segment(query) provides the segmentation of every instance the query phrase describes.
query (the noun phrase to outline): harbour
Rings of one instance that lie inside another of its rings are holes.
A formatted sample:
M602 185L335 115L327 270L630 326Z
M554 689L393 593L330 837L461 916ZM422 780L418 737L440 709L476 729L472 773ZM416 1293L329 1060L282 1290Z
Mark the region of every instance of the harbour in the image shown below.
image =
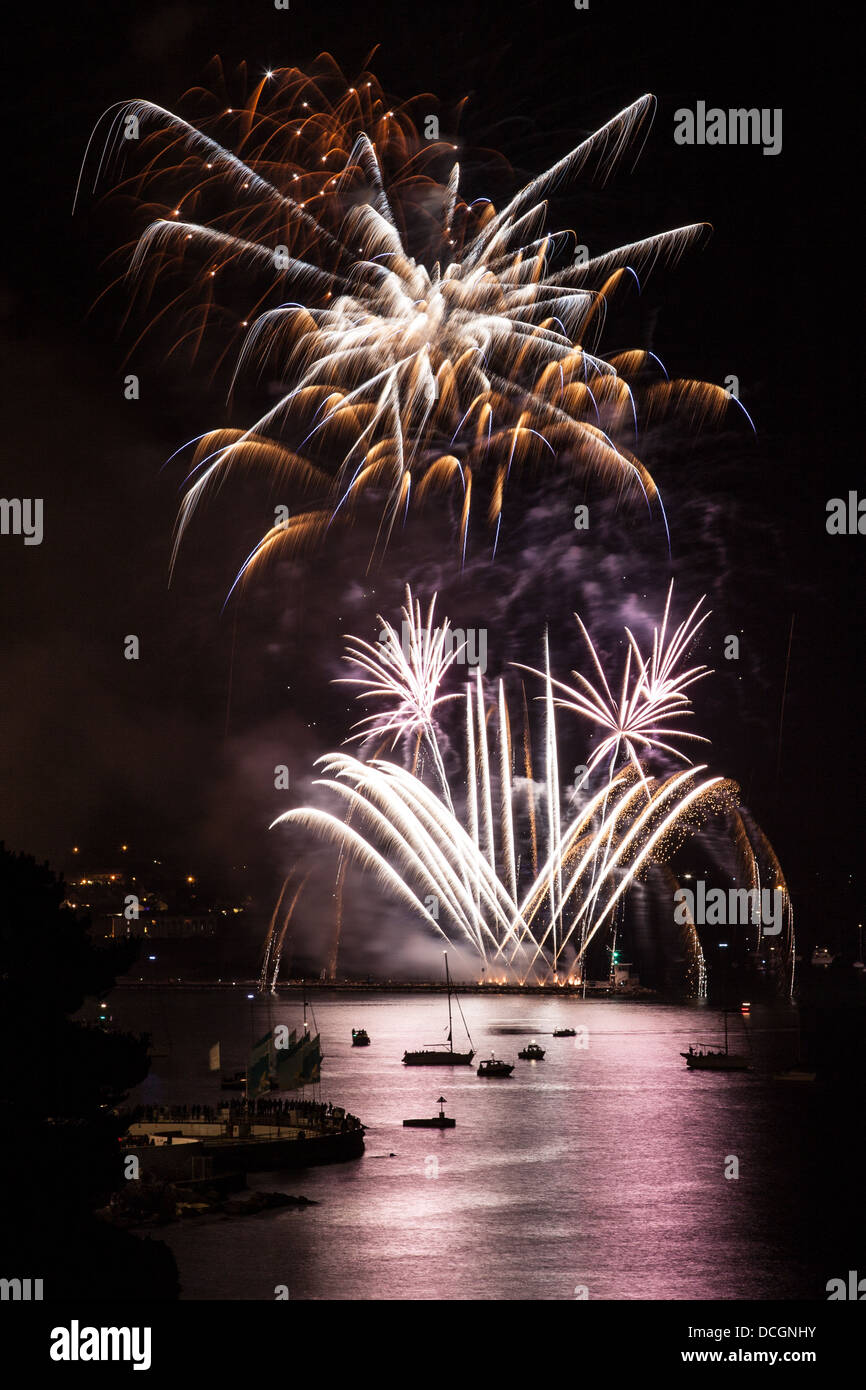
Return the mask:
M753 1006L748 1026L754 1071L720 1076L689 1072L679 1054L696 1035L722 1038L722 1016L708 1005L477 996L463 1006L480 1057L494 1052L514 1062L517 1050L534 1037L547 1049L542 1065L518 1061L508 1082L486 1083L471 1066L436 1072L402 1066L402 1053L415 1039L441 1036L443 1001L407 990L400 995L322 993L315 1003L323 1056L320 1095L358 1116L364 1127L364 1154L347 1162L248 1174L250 1190L299 1194L318 1205L266 1212L252 1221L224 1215L166 1226L159 1233L176 1255L184 1299L267 1299L277 1284L290 1283L293 1298L322 1299L405 1298L452 1298L456 1276L464 1298L567 1299L584 1284L593 1298L810 1298L836 1241L844 1241L843 1219L802 1207L801 1193L826 1177L828 1151L801 1138L832 1126L832 1097L824 1088L780 1086L772 1077L796 1050L798 1011L790 1005ZM220 1103L218 1079L207 1067L207 1046L219 1035L238 1057L269 1016L282 1020L281 1005L259 998L229 1003L218 993L171 989L154 1009L153 992L127 989L114 995L115 1027L143 1028L161 1016L173 1040L133 1099L145 1104ZM434 1117L441 1094L456 1125L446 1130L403 1128L406 1117ZM723 1178L723 1158L734 1151L740 1157L740 1177L734 1184ZM354 1049L351 1031L363 1023L372 1045ZM577 1036L553 1039L554 1032L571 1027Z

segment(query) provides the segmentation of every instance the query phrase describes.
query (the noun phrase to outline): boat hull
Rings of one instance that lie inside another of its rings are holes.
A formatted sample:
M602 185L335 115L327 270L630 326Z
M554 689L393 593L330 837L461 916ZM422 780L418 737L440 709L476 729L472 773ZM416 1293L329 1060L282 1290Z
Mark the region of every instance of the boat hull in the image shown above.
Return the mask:
M706 1071L743 1071L751 1069L749 1060L745 1057L732 1054L691 1055L687 1054L680 1054L686 1059L688 1069Z
M467 1053L461 1053L445 1050L440 1051L430 1050L415 1052L406 1052L402 1060L404 1065L411 1066L448 1066L471 1065L475 1054L471 1051Z

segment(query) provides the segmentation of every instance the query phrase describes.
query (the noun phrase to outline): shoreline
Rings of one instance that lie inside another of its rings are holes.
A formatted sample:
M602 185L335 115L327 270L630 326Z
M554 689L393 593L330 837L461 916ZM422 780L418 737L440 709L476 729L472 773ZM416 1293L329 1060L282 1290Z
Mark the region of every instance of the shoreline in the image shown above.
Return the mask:
M171 978L163 980L133 980L126 978L118 980L113 988L147 990L179 989L209 991L233 991L244 989L255 992L256 997L261 999L315 992L319 993L446 994L445 982L294 981L278 984L275 990L259 991L259 980L201 981ZM585 992L582 985L526 984L480 984L476 982L452 982L453 992L465 994L533 995L587 999L634 1000L653 1000L657 1002L683 1002L679 997L663 995L659 991L641 986L613 987L599 984L587 985Z

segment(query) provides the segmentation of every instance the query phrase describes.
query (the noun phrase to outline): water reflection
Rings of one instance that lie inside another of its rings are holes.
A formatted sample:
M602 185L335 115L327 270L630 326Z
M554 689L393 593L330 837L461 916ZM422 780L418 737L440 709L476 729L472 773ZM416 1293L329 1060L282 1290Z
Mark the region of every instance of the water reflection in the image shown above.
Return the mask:
M564 1299L585 1285L591 1298L805 1298L824 1297L827 1223L816 1219L807 1193L823 1180L821 1147L811 1142L825 1099L771 1082L772 1071L790 1059L796 1024L794 1010L754 1008L747 1025L755 1070L721 1075L688 1072L678 1053L692 1040L715 1037L721 1021L704 1007L474 995L462 1001L479 1059L492 1053L516 1064L510 1079L484 1081L470 1068L404 1068L403 1050L444 1036L442 996L315 995L314 1006L324 1054L321 1095L359 1115L368 1127L366 1156L348 1165L250 1179L258 1187L302 1193L321 1202L319 1207L249 1218L210 1218L160 1231L177 1255L186 1298L273 1298L276 1284L288 1284L292 1299ZM219 1079L208 1070L208 1048L219 1039L225 1059L243 1061L248 1043L272 1022L298 1023L301 1000L247 1001L243 992L118 991L113 999L115 1025L152 1031L156 1056L141 1100L217 1101ZM452 1131L403 1130L403 1118L431 1113L441 1093L458 1126ZM544 1062L519 1062L516 1051L533 1036L547 1049ZM364 1026L372 1046L352 1048L351 1029ZM552 1038L557 1027L575 1027L578 1038ZM725 1178L731 1155L738 1160L739 1178Z

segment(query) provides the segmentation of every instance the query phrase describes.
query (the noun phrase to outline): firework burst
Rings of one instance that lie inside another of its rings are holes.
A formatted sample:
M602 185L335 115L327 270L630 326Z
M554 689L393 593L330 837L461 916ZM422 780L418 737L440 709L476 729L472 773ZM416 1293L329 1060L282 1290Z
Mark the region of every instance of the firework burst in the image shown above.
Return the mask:
M613 694L592 639L579 615L575 615L598 679L598 686L577 671L572 673L578 684L576 689L554 680L550 683L559 691L554 704L579 714L605 731L605 736L586 764L590 773L607 758L611 776L623 752L639 776L643 776L639 755L661 750L688 764L689 758L669 739L686 740L708 744L709 740L670 723L692 716L691 702L685 691L711 672L703 665L683 669L683 663L709 613L699 616L705 598L701 598L688 615L672 633L668 632L673 587L670 583L661 626L654 628L651 654L645 659L631 630L625 627L628 644L619 696ZM538 676L544 674L531 668L523 668Z
M558 701L547 657L542 678L544 771L537 780L528 757L526 787L516 785L511 721L502 680L489 700L479 671L465 691L465 756L460 789L447 779L433 715L443 668L430 665L422 699L416 687L418 672L409 661L385 666L387 679L380 679L381 662L370 657L365 693L387 699L381 716L369 716L377 731L409 745L420 729L436 750L437 789L428 786L420 773L379 757L364 762L344 752L328 754L317 762L323 774L316 782L336 802L336 811L307 806L288 811L273 823L303 826L340 850L341 866L355 861L446 940L469 945L485 963L502 968L522 981L556 976L566 958L577 978L584 974L588 949L599 934L615 930L629 887L668 862L676 849L711 817L738 815L738 787L701 764L657 777L637 757L636 749L667 748L666 713L687 713L686 688L704 672L701 667L682 668L689 647L702 623L699 606L669 635L670 593L662 623L654 632L651 654L644 656L630 633L630 650L641 698L635 705L629 680L624 684L630 734L614 728L594 766L607 766L599 786L569 811L561 805L556 707L561 702L594 724L623 708L605 701L610 692L595 650L591 648L601 682L599 691L584 679L582 702ZM705 978L700 943L693 923L688 939L692 978L699 984ZM425 627L409 595L404 615L414 612L414 627L434 639L432 604ZM735 826L740 853L757 863L740 817ZM367 655L372 649L350 638L350 648ZM527 809L531 820L532 853L528 852ZM615 767L619 748L628 755Z
M440 704L460 697L455 693L439 695L439 688L447 671L460 656L466 644L453 642L449 620L434 628L435 594L431 600L426 619L422 621L420 601L413 602L411 588L407 585L400 632L380 615L382 627L378 644L370 644L356 637L349 637L344 659L365 672L363 677L344 677L339 683L361 686L357 698L384 701L386 707L358 721L349 739L364 742L391 736L392 750L400 740L417 736L415 758L416 767L422 738L431 753L443 793L450 803L450 793L435 728L436 709Z
M641 96L514 195L498 212L487 198L465 198L453 141L423 139L418 127L425 97L395 107L368 73L350 85L326 54L310 73L282 68L257 80L238 104L221 91L191 93L197 124L142 99L111 108L92 135L84 167L94 169L94 185L106 177L141 210L144 225L124 272L146 305L160 292L164 302L145 330L169 322L175 327L172 355L195 357L212 337L219 345L212 365L234 355L232 382L270 390L274 400L243 429L218 429L192 442L194 457L178 519L174 551L202 498L239 468L258 467L301 499L298 510L264 535L240 570L239 578L277 552L309 549L367 505L377 521L376 554L410 510L439 495L454 516L461 558L466 552L470 519L481 503L496 546L505 511L508 477L520 467L542 476L554 466L590 475L622 497L638 498L664 516L655 482L634 452L638 424L675 408L699 421L726 411L733 399L714 384L668 380L657 358L643 350L603 356L600 343L608 304L616 292L663 260L674 261L705 234L706 224L685 225L591 257L575 256L575 233L546 230L548 195L582 173L606 180L626 153L642 148L654 113L654 97ZM133 174L114 170L135 151Z

